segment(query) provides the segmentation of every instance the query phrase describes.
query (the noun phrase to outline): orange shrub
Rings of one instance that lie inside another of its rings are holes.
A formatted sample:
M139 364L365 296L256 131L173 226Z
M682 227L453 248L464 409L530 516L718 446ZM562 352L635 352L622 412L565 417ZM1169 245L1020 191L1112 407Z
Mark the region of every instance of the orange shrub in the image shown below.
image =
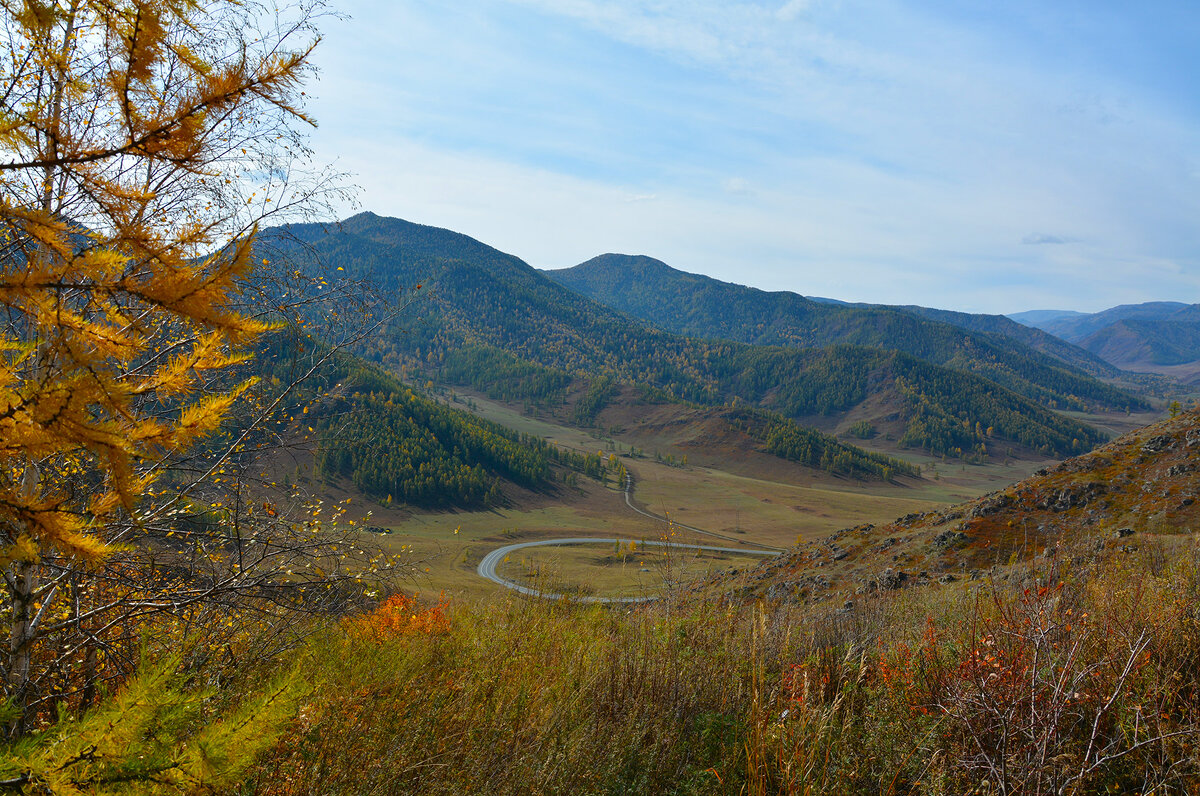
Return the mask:
M448 604L443 594L435 605L424 607L420 606L416 597L402 594L397 594L388 598L373 611L363 616L348 620L348 628L353 635L379 642L402 635L417 634L442 634L449 630L449 621L447 613Z

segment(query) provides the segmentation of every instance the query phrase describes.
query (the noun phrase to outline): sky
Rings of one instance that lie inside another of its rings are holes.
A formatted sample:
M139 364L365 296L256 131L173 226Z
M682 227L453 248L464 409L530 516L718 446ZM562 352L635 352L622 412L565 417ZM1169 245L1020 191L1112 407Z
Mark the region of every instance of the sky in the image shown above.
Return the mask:
M848 300L1000 313L1047 308L1089 311L1146 300L1200 301L1200 3L1085 0L746 0L335 0L344 18L323 21L311 110L320 125L311 138L317 158L354 174L360 209L463 232L540 268L566 268L606 252L650 255L680 269L761 288Z

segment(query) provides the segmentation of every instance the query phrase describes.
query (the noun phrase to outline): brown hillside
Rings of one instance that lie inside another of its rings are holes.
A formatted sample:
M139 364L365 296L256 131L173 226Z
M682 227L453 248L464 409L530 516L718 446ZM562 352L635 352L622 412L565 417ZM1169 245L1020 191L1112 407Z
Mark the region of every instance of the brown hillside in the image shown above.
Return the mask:
M1194 408L1126 435L1090 453L1067 460L1008 487L941 511L902 517L884 527L866 526L844 529L823 540L805 545L738 575L726 575L726 586L742 596L809 601L843 599L918 585L935 585L990 575L1006 579L1006 566L1035 557L1080 556L1103 550L1133 552L1142 546L1173 543L1200 528L1200 409Z

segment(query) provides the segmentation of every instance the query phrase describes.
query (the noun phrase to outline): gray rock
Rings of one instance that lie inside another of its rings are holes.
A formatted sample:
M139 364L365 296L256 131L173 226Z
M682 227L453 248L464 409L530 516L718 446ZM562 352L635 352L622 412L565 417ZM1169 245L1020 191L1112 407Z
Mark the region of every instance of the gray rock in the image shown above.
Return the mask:
M947 548L965 543L968 537L960 531L946 530L934 536L932 542L935 547L943 548Z
M1000 494L993 496L984 498L981 502L974 506L969 512L969 516L973 518L989 516L999 512L1013 504L1013 499L1011 495L1005 494Z
M1141 448L1143 453L1153 453L1173 447L1174 438L1169 435L1160 435L1151 438L1144 443Z
M894 590L902 588L910 578L909 574L889 568L880 574L877 580L880 589L885 590Z
M1084 484L1066 487L1058 492L1044 498L1036 506L1043 510L1048 510L1058 513L1073 508L1085 506L1089 503L1107 492L1107 485L1101 482L1091 482Z

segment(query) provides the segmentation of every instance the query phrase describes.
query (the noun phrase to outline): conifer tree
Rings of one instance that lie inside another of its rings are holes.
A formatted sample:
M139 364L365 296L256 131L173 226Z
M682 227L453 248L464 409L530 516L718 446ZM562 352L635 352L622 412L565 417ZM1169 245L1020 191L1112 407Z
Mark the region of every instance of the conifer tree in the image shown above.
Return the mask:
M313 186L294 177L307 155L298 129L308 122L302 103L320 5L302 0L283 9L232 0L0 0L0 402L0 615L5 636L0 664L12 735L23 732L30 704L56 698L49 673L60 660L39 671L35 649L50 633L75 633L57 649L94 667L74 693L94 691L96 646L117 620L212 593L222 580L173 586L161 579L134 600L135 566L113 561L131 546L128 532L152 521L138 503L162 474L164 462L214 433L252 380L218 382L269 324L245 309L240 291L260 258L253 241L260 220L298 209L314 197ZM107 565L107 577L89 577Z

